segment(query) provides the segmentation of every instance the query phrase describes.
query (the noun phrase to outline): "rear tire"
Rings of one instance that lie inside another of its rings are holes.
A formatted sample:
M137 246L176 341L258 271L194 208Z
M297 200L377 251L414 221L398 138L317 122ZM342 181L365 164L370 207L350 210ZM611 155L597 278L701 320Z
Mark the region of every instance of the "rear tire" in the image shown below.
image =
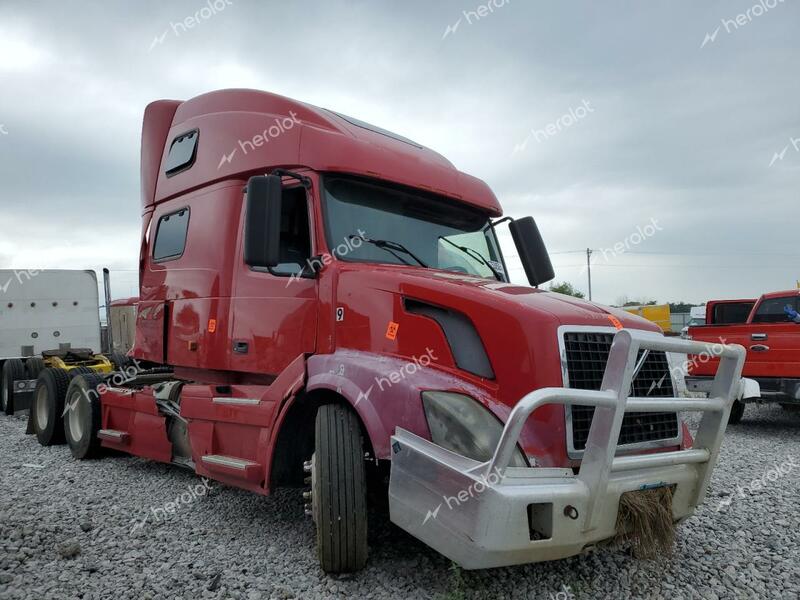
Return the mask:
M331 573L342 573L358 571L365 566L368 554L367 538L366 477L363 443L359 421L356 415L344 405L329 404L321 406L317 414L315 431L316 441L315 452L312 458L312 494L314 518L317 530L317 549L322 570Z
M46 365L43 359L38 357L33 357L27 359L25 363L25 369L29 380L38 379L38 378L41 373L46 367Z
M127 355L119 352L112 352L105 357L108 358L112 364L115 371L124 371L131 363L131 361Z
M67 371L70 382L76 377L80 375L85 375L94 374L95 372L94 370L88 367L84 366L81 366L70 369Z
M736 425L740 423L743 417L745 409L745 403L741 401L737 400L733 404L730 414L728 424Z
M31 412L31 419L33 419L35 433L39 442L43 447L65 443L65 438L63 421L64 403L69 383L69 377L67 371L60 369L48 368L42 372L37 382Z
M14 414L14 385L15 381L25 379L25 370L23 362L18 359L10 359L3 364L0 394L0 407L5 414L10 416Z
M95 458L101 454L101 443L97 435L101 425L101 399L96 387L104 382L104 378L96 374L81 374L73 377L67 391L65 401L66 413L64 419L64 427L65 437L73 457L79 460Z

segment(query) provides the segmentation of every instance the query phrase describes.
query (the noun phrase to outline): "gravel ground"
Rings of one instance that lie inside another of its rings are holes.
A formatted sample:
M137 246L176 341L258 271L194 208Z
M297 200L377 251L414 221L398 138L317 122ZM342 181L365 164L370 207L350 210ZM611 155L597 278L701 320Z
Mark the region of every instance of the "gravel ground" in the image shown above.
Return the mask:
M241 598L249 600L273 598L530 598L534 599L603 598L800 598L800 549L798 545L800 481L800 414L750 406L741 425L729 428L710 496L701 510L679 528L675 556L660 562L635 561L622 550L606 549L560 562L474 572L464 572L378 516L371 520L371 556L367 569L353 577L329 577L320 570L315 559L313 523L303 515L301 491L283 491L267 499L210 482L208 490L193 474L173 467L118 455L87 463L74 461L65 447L41 448L33 436L24 436L25 421L21 416L0 418L0 599L34 598L51 599ZM179 499L173 516L162 507ZM765 486L750 483L763 478Z

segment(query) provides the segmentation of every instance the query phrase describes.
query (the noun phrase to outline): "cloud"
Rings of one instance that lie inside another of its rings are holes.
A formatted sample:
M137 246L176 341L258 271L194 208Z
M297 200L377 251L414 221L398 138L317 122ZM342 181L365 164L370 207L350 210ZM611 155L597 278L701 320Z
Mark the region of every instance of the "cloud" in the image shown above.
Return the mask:
M668 6L580 2L576 5L512 3L477 21L463 17L480 3L410 1L400 5L360 2L257 3L237 0L197 26L175 35L172 27L206 6L199 1L180 3L141 2L134 5L92 2L69 8L52 1L0 6L0 121L10 133L0 138L0 209L15 231L0 242L0 259L20 267L62 266L105 256L121 268L135 269L138 261L139 212L139 138L145 104L159 98L185 98L223 87L259 87L343 112L397 132L441 152L459 168L487 180L511 215L534 214L552 251L612 246L652 216L663 217L665 231L642 245L641 251L677 254L625 255L617 266L598 266L593 272L595 298L609 303L621 295L700 301L715 297L747 296L792 286L798 277L797 259L777 254L794 252L794 218L800 153L789 152L769 168L770 159L800 133L796 103L800 82L793 74L799 42L794 29L800 7L788 3L701 49L700 43L732 10L721 4ZM590 116L541 142L529 133L547 126L586 99L597 109ZM554 255L558 276L585 288L577 255ZM462 18L456 35L441 35ZM514 153L515 146L528 139L524 151Z

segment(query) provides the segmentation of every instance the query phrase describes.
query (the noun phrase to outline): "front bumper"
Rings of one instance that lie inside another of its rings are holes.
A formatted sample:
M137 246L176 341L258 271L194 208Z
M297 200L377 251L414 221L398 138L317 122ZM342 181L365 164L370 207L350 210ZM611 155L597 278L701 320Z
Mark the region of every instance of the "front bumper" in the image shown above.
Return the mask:
M674 521L688 517L704 498L713 467L716 462L731 406L737 390L746 351L740 346L725 346L710 398L628 398L639 349L694 354L710 351L710 345L631 330L622 330L615 336L600 392L555 387L536 390L520 400L509 417L492 461L480 463L449 451L399 427L392 439L393 451L389 492L391 521L468 570L564 558L580 553L585 547L614 536L620 497L625 492L672 485ZM539 407L551 403L589 405L596 407L583 460L577 475L570 469L548 468L517 468L508 466L526 419ZM689 411L704 412L693 449L641 455L614 456L625 410L640 412Z
M770 383L763 378L749 378L741 377L735 399L744 402L753 402L784 395L793 398L799 391L800 380L774 380ZM686 391L709 394L714 384L714 378L709 376L685 376Z

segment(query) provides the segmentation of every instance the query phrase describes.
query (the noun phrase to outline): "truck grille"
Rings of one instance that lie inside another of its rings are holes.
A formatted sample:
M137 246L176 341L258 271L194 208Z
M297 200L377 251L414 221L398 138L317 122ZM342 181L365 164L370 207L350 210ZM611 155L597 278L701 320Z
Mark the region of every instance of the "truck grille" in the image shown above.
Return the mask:
M564 337L568 375L569 387L590 390L600 390L603 377L614 334L595 332L565 332ZM679 428L677 414L673 412L655 413L642 413L632 412L625 415L617 445L626 445L665 440L675 440L678 436ZM632 386L632 395L636 397L674 397L674 391L668 362L664 352L651 350ZM594 410L594 406L571 406L573 450L580 451L585 449Z

